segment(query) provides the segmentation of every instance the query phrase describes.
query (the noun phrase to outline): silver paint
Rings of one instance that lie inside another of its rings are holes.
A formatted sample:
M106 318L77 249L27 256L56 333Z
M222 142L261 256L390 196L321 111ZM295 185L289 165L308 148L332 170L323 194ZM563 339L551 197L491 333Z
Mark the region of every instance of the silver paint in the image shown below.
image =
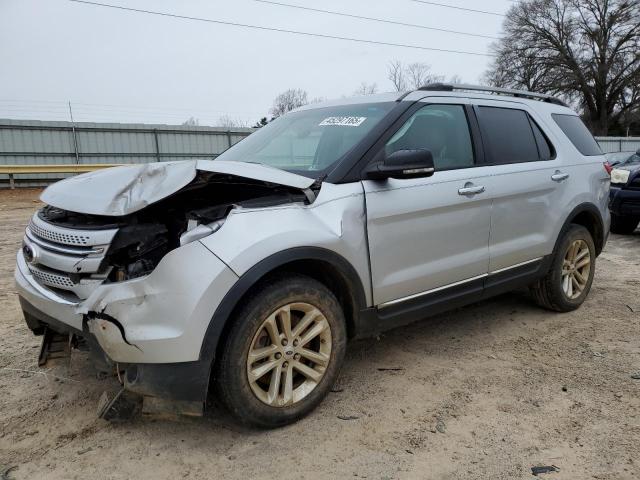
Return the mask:
M567 215L581 202L597 206L609 230L607 203L609 182L601 156L583 157L563 135L551 117L551 113L573 113L564 107L540 102L478 94L412 92L407 99L436 103L476 103L526 109L546 132L557 150L557 159L545 162L492 166L436 172L432 177L422 179L354 182L337 185L324 182L312 204L296 203L264 208L233 208L218 232L170 251L150 275L123 282L97 285L85 298L72 300L37 283L19 251L15 276L19 295L46 314L81 330L83 315L101 311L120 321L126 331L127 344L115 324L96 317L87 323L106 352L114 361L152 363L182 362L197 360L207 327L218 305L240 276L266 257L296 247L319 247L338 254L352 265L363 285L368 306L384 306L523 265L550 254ZM69 210L116 216L134 212L171 194L188 184L199 170L230 174L306 190L314 180L268 167L238 162L195 161L120 168L76 177L53 185L41 195L44 202ZM49 266L64 266L52 250L46 260ZM478 194L459 195L459 189L477 187ZM570 175L560 183L551 179L558 172Z
M233 161L188 160L186 161L153 163L115 167L79 175L57 182L45 189L40 198L44 203L66 210L97 215L114 216L121 216L136 212L149 205L157 202L178 191L194 179L198 170L216 173L233 175L307 190L314 183L313 179L266 166Z

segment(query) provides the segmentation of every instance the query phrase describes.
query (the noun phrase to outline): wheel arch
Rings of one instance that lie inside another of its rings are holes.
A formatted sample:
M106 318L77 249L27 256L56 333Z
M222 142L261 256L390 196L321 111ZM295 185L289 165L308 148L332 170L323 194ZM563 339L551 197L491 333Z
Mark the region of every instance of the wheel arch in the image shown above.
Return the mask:
M578 224L588 229L593 238L596 250L596 255L600 254L605 244L607 232L605 232L604 222L602 216L598 207L590 203L582 203L574 208L568 216L563 225L557 237L553 252L557 250L560 240L571 224Z
M204 336L199 359L213 365L218 347L223 340L231 325L231 319L246 296L272 275L284 272L303 274L321 282L335 294L344 310L349 339L356 335L358 313L366 308L366 298L363 284L354 267L342 256L328 249L317 247L295 247L274 254L262 260L244 273L224 297L214 313Z

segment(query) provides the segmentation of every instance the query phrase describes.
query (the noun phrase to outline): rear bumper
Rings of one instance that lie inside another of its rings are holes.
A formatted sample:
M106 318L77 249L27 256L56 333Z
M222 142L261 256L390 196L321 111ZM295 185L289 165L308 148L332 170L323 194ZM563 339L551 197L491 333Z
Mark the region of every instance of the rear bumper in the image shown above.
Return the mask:
M617 187L612 185L610 188L609 199L609 209L611 213L620 216L640 216L640 190L633 190Z

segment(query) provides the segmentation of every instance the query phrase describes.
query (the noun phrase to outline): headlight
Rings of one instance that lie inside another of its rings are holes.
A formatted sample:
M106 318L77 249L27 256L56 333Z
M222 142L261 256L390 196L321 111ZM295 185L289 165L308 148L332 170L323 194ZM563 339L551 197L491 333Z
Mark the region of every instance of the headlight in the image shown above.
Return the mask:
M224 220L218 220L218 221L205 225L206 224L201 224L189 229L184 233L180 237L180 246L184 245L203 238L215 232L220 229L224 222Z
M611 172L611 183L614 184L626 184L628 180L630 175L630 171L621 169L616 169L614 168Z

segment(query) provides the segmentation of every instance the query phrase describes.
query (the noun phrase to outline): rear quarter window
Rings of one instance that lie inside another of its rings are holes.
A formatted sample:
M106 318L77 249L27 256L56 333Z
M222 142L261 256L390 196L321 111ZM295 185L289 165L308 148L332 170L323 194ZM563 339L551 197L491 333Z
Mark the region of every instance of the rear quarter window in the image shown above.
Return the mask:
M575 115L555 114L551 114L554 120L580 153L585 156L591 156L602 155L602 151L594 138L590 132L579 117Z
M555 149L544 133L536 123L530 118L531 127L532 127L538 148L541 161L542 160L550 160L556 157Z

